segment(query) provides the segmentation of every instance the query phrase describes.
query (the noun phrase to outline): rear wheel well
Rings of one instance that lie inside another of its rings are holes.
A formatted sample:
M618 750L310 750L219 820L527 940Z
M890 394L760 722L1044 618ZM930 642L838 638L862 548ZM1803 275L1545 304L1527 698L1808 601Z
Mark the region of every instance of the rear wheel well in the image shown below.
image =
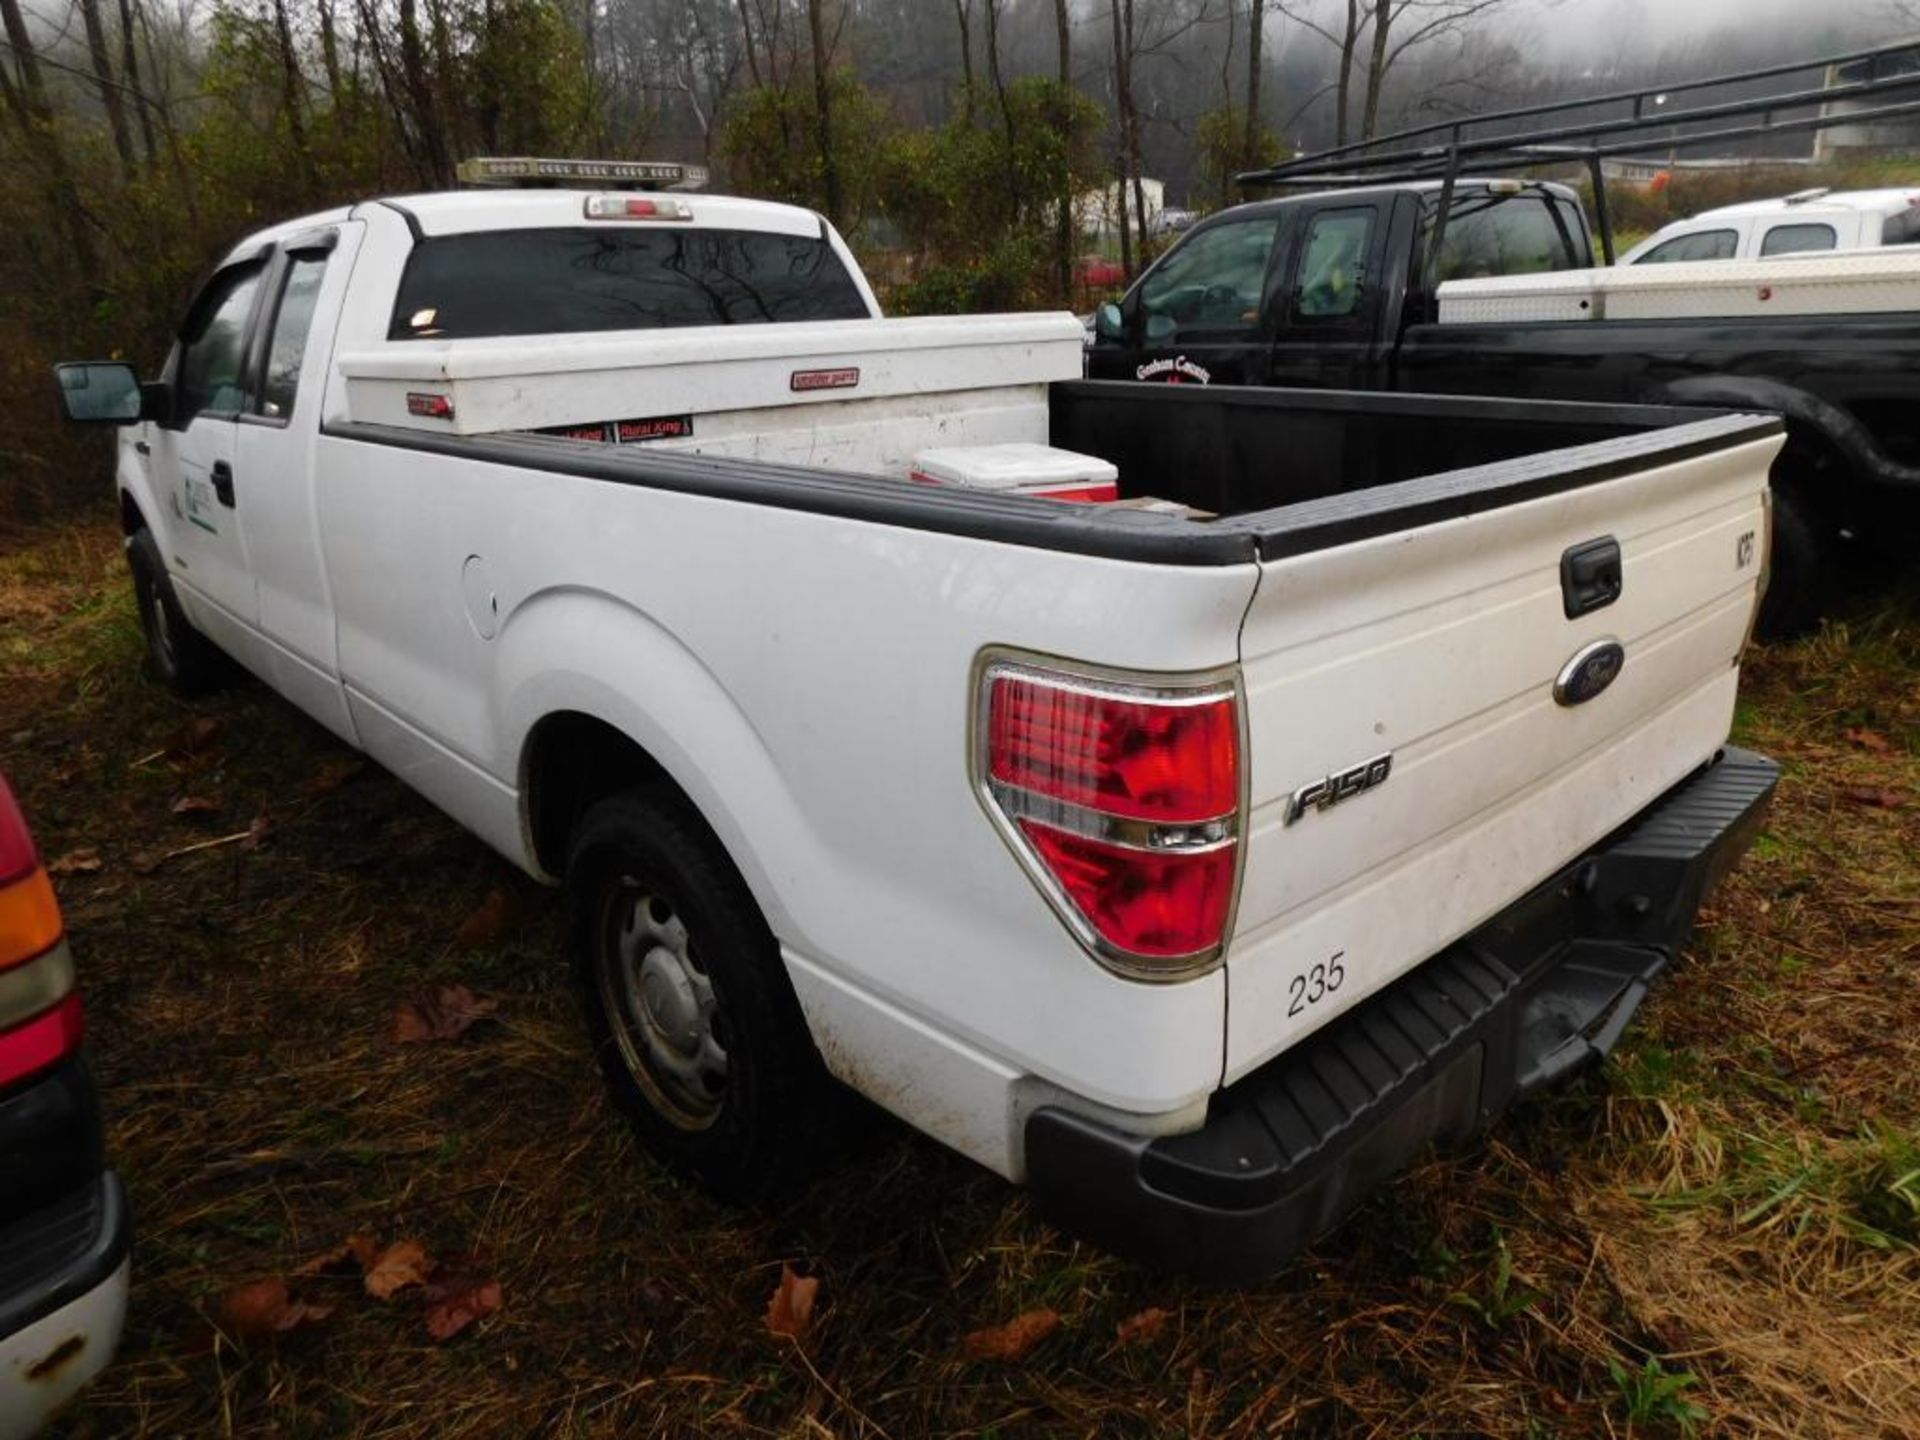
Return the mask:
M1786 442L1773 467L1775 483L1794 486L1802 491L1808 504L1824 516L1836 515L1844 509L1845 495L1835 493L1835 487L1844 483L1851 470L1850 462L1841 447L1829 436L1814 426L1789 420L1786 431Z
M120 521L123 535L130 536L148 527L143 515L131 493L122 489L119 494Z
M560 877L565 871L569 839L581 817L598 801L647 783L667 783L685 798L661 766L646 750L614 726L582 712L558 712L544 717L532 730L524 750L521 778L528 835L537 861L547 874Z

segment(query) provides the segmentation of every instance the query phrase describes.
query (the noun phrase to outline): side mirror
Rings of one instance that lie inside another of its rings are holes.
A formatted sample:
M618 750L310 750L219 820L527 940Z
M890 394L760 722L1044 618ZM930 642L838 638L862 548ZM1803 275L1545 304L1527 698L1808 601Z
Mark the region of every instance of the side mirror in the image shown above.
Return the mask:
M144 408L142 387L132 366L122 362L70 362L55 365L55 372L63 413L67 420L78 423L129 425L142 419Z
M1123 341L1125 337L1124 319L1119 304L1108 302L1099 306L1095 314L1095 334L1100 340Z

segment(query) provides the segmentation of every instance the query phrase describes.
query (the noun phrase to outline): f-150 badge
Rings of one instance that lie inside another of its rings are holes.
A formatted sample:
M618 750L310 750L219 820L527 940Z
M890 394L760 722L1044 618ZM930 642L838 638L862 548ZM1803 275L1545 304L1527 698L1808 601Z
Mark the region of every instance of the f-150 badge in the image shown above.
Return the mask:
M1302 818L1309 809L1317 811L1324 810L1385 782L1390 775L1393 757L1390 751L1346 770L1309 783L1294 791L1288 800L1283 821L1289 826Z

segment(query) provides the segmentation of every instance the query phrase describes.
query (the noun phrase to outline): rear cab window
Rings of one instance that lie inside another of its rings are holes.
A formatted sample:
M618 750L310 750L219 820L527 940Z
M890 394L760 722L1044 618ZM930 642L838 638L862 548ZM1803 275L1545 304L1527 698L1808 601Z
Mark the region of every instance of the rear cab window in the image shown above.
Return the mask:
M1907 245L1920 242L1920 201L1899 212L1886 216L1882 222L1880 241L1882 245Z
M1676 237L1658 245L1636 260L1634 264L1653 264L1728 259L1735 258L1739 236L1734 229L1715 229Z
M860 290L825 238L721 229L563 227L465 233L424 239L414 247L402 278L389 328L389 339L451 339L870 318Z
M1831 250L1837 248L1837 234L1834 226L1823 222L1802 222L1776 225L1766 232L1759 253L1763 256Z
M1450 207L1439 255L1429 288L1449 280L1533 274L1587 267L1592 261L1583 217L1557 195L1533 191L1516 194L1472 193L1456 198ZM1423 224L1420 254L1425 255L1435 217L1430 213Z

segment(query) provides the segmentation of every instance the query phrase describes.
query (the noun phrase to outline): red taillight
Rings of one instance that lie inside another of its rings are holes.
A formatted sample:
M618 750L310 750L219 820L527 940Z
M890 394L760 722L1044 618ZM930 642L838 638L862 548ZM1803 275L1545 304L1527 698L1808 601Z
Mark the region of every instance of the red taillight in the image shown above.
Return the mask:
M59 1061L79 1047L82 1028L82 1012L57 901L14 797L0 777L0 1090Z
M36 869L38 865L37 853L23 816L4 778L0 775L0 885L4 885Z
M1228 694L1183 703L1135 699L1099 690L1078 690L1015 675L1001 675L993 684L990 706L990 773L994 780L1119 817L1174 822L1201 822L1232 814L1237 804L1238 738L1234 699Z
M1239 853L1240 738L1237 693L1229 682L1194 685L1139 683L1073 675L1003 660L984 670L978 770L988 800L1043 889L1082 940L1111 967L1136 976L1183 979L1213 963L1224 942L1232 908Z
M1029 820L1019 826L1073 902L1104 940L1132 955L1164 960L1207 951L1221 940L1232 897L1237 845L1231 840L1194 852L1147 852L1078 835Z
M0 1089L49 1068L77 1050L83 1039L84 1023L82 1004L78 994L70 992L63 1000L20 1026L0 1033Z

